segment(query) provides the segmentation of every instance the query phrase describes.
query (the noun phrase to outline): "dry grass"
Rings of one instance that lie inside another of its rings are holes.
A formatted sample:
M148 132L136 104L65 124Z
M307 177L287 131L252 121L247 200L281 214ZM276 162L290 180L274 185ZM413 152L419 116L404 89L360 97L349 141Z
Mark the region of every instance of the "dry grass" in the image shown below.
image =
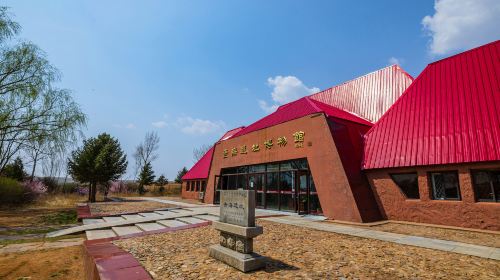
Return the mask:
M83 254L81 246L74 246L65 248L23 252L21 253L14 253L0 254L0 279L72 279L70 280L84 279L85 275L83 265Z
M42 208L69 208L76 207L76 204L86 202L88 197L86 195L70 194L47 194L42 196L36 200L33 204L27 206L29 207Z

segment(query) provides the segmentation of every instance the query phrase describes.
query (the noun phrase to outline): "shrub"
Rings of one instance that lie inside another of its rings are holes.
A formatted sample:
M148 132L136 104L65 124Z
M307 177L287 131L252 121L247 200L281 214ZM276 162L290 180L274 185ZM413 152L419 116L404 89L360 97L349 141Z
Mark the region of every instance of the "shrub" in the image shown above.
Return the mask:
M47 188L47 191L51 193L53 193L57 191L58 189L58 183L56 179L52 177L45 177L41 179L43 183Z
M23 185L16 180L4 177L0 177L0 203L3 205L21 204L20 203L24 202L24 197L25 191Z
M78 191L78 184L76 183L66 183L61 186L61 192L65 194L77 193Z
M48 188L42 181L36 180L32 180L34 181L26 181L23 183L24 189L25 190L27 194L32 194L36 196L37 195L43 194L47 192Z

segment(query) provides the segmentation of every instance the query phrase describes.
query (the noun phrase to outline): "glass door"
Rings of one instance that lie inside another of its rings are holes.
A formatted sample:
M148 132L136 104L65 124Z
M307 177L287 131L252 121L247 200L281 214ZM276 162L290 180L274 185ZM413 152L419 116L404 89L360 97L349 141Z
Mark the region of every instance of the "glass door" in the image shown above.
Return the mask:
M265 195L263 185L264 187L264 180L265 176L264 172L259 174L252 174L248 175L248 188L249 190L253 190L255 191L256 199L256 206L260 208L264 208L265 199Z
M296 180L296 207L298 214L308 214L309 212L309 197L308 193L309 189L308 187L309 183L309 179L308 172L306 171L297 171Z

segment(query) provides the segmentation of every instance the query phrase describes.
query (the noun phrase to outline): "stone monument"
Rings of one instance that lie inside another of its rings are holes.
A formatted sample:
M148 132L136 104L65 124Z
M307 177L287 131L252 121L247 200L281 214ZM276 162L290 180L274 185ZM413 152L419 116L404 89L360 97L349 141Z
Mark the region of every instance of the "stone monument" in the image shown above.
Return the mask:
M209 252L210 256L244 272L258 269L265 266L265 257L253 252L253 238L263 233L263 228L260 226L255 226L255 191L251 190L222 190L220 196L220 214L219 221L213 221L213 227L220 232L219 240L219 244L211 246Z

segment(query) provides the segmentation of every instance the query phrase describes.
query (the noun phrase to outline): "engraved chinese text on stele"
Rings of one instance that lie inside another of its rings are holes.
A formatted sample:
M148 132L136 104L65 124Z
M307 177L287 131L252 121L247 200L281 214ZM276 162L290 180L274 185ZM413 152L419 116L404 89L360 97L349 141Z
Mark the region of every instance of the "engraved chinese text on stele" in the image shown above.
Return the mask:
M220 222L232 224L247 227L255 227L255 195L254 191L242 190L226 190L221 192L220 207L220 216L219 218Z

